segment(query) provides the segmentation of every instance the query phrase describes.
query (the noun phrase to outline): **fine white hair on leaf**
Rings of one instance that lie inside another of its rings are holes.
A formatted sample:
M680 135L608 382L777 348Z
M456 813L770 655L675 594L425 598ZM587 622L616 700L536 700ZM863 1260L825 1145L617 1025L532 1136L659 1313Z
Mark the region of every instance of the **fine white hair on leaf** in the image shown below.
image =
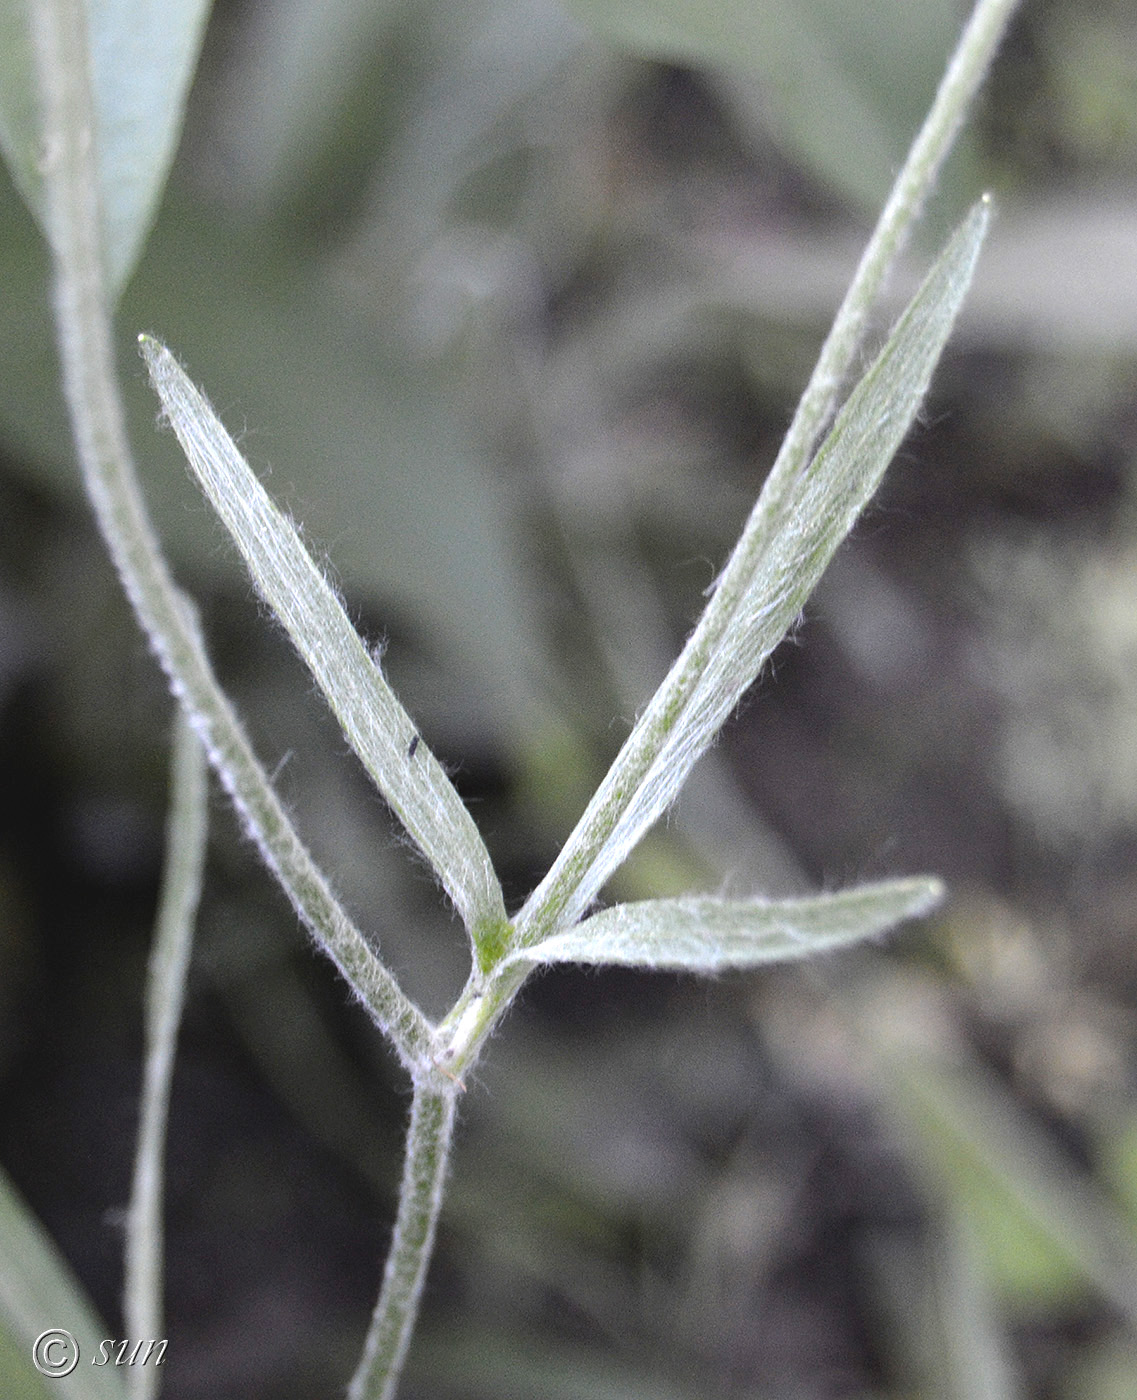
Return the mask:
M508 962L539 965L569 962L595 966L610 965L716 973L790 961L845 948L884 933L906 919L924 916L941 901L944 891L940 880L919 877L868 884L847 891L787 900L737 900L703 897L638 901L608 908L509 956Z
M828 564L874 492L916 413L966 292L990 217L985 199L976 205L951 239L874 360L837 415L826 438L810 460L779 457L698 624L662 685L647 706L548 874L517 918L519 945L537 942L551 929L574 924L642 836L675 799L692 766L706 750L781 639L791 629Z
M139 341L150 375L196 478L241 552L258 589L288 633L340 723L348 741L436 873L467 927L476 954L479 930L500 928L505 922L504 900L486 847L451 781L425 744L420 745L414 765L406 764L406 748L417 728L386 682L325 575L305 548L296 527L268 495L212 409L166 348L147 335Z

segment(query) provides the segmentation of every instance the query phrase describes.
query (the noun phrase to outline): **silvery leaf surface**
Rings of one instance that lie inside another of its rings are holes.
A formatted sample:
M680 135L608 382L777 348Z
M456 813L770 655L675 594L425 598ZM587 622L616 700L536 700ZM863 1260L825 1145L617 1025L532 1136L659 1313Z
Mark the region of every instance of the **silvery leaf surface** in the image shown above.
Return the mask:
M337 717L348 740L385 797L431 863L469 931L476 956L483 960L498 951L506 924L502 894L487 851L468 810L348 618L342 604L305 547L294 524L271 500L203 395L194 386L168 350L145 335L139 341L155 388L197 479L240 550L258 588L290 636Z
M511 955L504 963L616 965L710 973L796 960L827 951L833 951L885 932L900 922L926 914L943 898L943 884L934 878L911 878L864 885L850 890L798 899L771 901L695 897L631 902L601 911L576 926Z

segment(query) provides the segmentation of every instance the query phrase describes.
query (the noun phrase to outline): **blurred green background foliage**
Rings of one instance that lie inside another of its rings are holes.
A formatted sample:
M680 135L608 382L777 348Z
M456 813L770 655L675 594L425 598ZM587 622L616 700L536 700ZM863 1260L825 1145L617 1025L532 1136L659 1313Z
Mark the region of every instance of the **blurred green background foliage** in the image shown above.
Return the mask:
M1127 0L1027 0L927 220L929 248L983 187L995 191L998 221L922 422L801 623L663 828L620 875L620 894L792 892L883 873L938 872L951 901L928 926L818 967L715 981L559 970L536 980L471 1084L440 1247L404 1391L409 1400L1007 1397L1130 1400L1137 1395L1137 519L1137 13ZM948 0L794 0L767 6L728 0L223 0L214 7L176 169L118 320L134 442L164 541L200 606L218 665L314 851L412 994L441 1011L465 976L465 942L389 821L163 433L132 344L142 328L169 341L322 555L400 694L467 796L515 901L537 881L686 633L760 486L827 325L964 17ZM0 1156L113 1324L141 1052L140 992L160 856L170 704L95 536L78 486L52 346L43 246L8 184L0 219ZM327 965L315 958L218 797L207 887L175 1091L170 1140L167 1396L287 1400L332 1392L351 1371L375 1291L393 1201L405 1103L399 1074ZM894 279L898 304L921 262L918 248Z

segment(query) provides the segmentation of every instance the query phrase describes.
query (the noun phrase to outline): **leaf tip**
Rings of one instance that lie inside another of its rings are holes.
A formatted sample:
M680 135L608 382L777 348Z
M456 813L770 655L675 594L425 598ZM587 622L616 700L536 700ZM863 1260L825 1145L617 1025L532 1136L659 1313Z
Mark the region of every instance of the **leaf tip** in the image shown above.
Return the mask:
M964 222L964 227L973 230L973 235L977 245L981 245L987 234L995 207L994 199L991 191L984 191L972 207L967 218Z
M137 341L139 351L148 368L152 372L164 348L158 340L148 333L144 332L138 334Z
M907 917L916 918L925 916L942 904L947 894L947 888L944 882L936 876L926 876L913 881L913 893Z

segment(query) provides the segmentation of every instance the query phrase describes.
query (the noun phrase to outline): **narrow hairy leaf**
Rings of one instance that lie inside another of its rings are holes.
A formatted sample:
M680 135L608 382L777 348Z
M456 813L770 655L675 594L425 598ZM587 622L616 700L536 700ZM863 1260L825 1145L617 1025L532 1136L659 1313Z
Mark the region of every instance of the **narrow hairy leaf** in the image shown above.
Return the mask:
M522 946L548 933L547 909L561 926L576 920L651 824L670 806L694 763L708 747L762 665L796 619L832 557L872 495L915 416L969 284L990 216L986 201L979 202L950 241L866 374L850 395L813 460L794 480L766 487L698 625L673 668L645 710L559 857L517 922Z
M120 1372L112 1365L96 1366L99 1341L110 1334L39 1220L31 1212L5 1173L0 1169L0 1320L20 1348L24 1374L3 1388L4 1395L27 1393L27 1382L35 1378L31 1349L48 1329L66 1329L80 1349L80 1362L66 1378L46 1378L42 1393L88 1400L126 1400ZM70 1354L70 1342L64 1336L51 1343L45 1338L41 1345L41 1361L61 1366Z
M72 52L89 65L95 110L103 254L109 289L117 295L129 277L150 227L180 134L187 94L196 65L210 4L205 0L87 0L79 13L86 16L86 33L69 32ZM34 90L31 45L33 0L0 0L0 142L14 179L28 205L42 224L46 218L43 176L45 154L39 107Z
M885 931L904 920L925 915L943 898L943 885L934 878L913 878L867 885L835 894L773 902L694 897L624 903L596 914L574 927L514 953L502 962L606 964L712 973L800 959L847 946Z
M305 548L294 525L271 500L211 408L169 352L151 337L141 336L140 345L158 395L197 478L242 553L257 586L286 629L342 725L346 737L384 795L433 866L469 930L477 958L491 957L500 947L506 920L502 895L487 850L458 793L382 675L326 579Z
M45 147L53 153L45 175L45 191L51 210L53 299L64 391L84 483L108 549L138 619L248 831L309 931L338 967L393 1044L405 1066L416 1068L432 1055L433 1028L340 905L327 880L307 850L252 749L246 733L215 678L190 608L173 582L146 509L126 434L98 236L97 153L89 137L96 123L82 36L82 0L35 0L37 78L44 100Z

